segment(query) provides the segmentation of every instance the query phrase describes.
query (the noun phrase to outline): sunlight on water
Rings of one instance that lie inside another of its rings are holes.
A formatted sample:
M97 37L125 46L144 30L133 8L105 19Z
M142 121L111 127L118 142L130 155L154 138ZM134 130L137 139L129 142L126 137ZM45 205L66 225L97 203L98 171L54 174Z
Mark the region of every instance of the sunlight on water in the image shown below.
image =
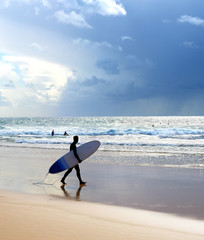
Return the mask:
M125 153L125 152L137 154L137 158L128 159L127 163L145 165L152 164L165 166L168 161L168 166L187 166L203 168L204 140L204 117L68 117L66 118L0 118L0 144L5 145L14 144L18 146L26 146L45 148L56 148L67 149L72 140L72 136L79 135L80 139L79 144L96 139L101 141L101 145L100 150L107 151L111 151ZM156 153L166 158L162 157L163 161L154 163L152 154ZM181 154L176 163L171 160L175 154ZM55 130L55 135L51 136L51 130ZM63 135L65 131L70 135L68 136ZM138 155L140 152L140 158Z

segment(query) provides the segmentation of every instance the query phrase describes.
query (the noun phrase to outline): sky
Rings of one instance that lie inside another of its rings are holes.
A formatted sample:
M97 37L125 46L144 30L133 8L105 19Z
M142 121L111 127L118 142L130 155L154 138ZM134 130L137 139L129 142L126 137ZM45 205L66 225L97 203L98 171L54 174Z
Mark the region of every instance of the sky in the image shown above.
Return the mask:
M204 0L198 0L44 0L0 0L0 117L79 116L123 116L204 115Z

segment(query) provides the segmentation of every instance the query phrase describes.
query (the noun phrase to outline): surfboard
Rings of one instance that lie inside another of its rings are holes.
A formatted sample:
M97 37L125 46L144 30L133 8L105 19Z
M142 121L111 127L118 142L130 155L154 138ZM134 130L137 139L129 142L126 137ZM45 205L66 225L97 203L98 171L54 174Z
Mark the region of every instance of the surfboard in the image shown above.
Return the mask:
M74 154L73 150L72 150L60 158L50 167L49 172L49 173L53 174L61 172L75 166L75 165L80 164L74 155ZM93 154L95 152L96 152L100 145L100 142L96 140L95 141L91 141L84 144L76 148L77 153L80 159L83 161Z

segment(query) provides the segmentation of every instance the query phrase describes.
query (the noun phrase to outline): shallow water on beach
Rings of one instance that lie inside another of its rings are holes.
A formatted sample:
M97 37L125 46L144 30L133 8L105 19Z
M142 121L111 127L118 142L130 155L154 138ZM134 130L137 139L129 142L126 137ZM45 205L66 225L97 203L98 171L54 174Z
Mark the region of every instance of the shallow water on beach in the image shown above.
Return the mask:
M110 157L101 157L100 160L108 164L121 164L128 165L172 167L197 168L204 169L204 163L203 159L204 153L204 117L68 117L64 118L0 118L0 144L5 146L12 145L20 147L27 147L57 149L68 149L74 135L79 135L79 145L92 140L98 140L101 142L100 151L105 151L107 156L109 151L111 151ZM50 136L53 129L55 132L54 136ZM65 130L70 136L64 136ZM113 153L118 154L113 159ZM134 158L135 154L137 154L137 158Z
M67 185L63 186L60 181L64 173L54 174L49 174L44 182L44 179L51 164L62 154L62 150L50 149L4 147L0 146L0 189L15 191L23 193L46 195L50 201L56 199L70 201L84 201L115 205L161 212L171 213L192 218L204 219L204 210L203 206L204 194L204 169L174 168L142 166L118 164L106 164L99 159L108 159L112 156L109 151L107 156L105 152L97 152L80 165L82 179L88 182L86 186L79 187L79 185L75 170L66 178Z

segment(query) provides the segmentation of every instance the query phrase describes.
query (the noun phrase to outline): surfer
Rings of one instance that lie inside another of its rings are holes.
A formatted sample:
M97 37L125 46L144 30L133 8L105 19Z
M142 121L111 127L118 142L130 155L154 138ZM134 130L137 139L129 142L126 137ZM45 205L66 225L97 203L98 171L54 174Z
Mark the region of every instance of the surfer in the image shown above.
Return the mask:
M61 180L62 184L67 184L65 183L65 179L72 171L74 167L76 171L76 172L80 185L86 184L86 182L82 181L80 171L79 164L77 164L77 165L73 167L68 169L65 173L62 179ZM76 145L78 142L78 136L74 136L73 139L73 141L71 145L70 146L70 151L72 151L72 149L75 156L79 163L81 163L81 160L78 155L76 149Z
M54 136L54 130L52 130L51 135Z
M65 130L64 135L65 136L69 136L67 132Z

